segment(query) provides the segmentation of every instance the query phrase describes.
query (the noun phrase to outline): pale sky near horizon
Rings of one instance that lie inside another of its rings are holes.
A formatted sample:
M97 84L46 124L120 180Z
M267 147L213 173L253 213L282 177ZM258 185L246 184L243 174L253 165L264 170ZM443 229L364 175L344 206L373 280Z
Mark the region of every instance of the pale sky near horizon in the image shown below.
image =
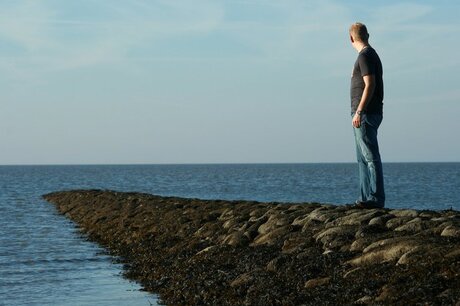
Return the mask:
M460 68L460 1L328 1L200 0L193 1L151 0L82 0L76 1L46 0L0 1L0 165L17 164L81 164L327 162L355 162L355 149L350 115L349 86L351 70L357 54L349 42L348 27L352 22L361 21L369 27L371 45L378 51L384 66L385 96L384 120L379 131L382 159L386 162L460 161L460 92L458 72Z

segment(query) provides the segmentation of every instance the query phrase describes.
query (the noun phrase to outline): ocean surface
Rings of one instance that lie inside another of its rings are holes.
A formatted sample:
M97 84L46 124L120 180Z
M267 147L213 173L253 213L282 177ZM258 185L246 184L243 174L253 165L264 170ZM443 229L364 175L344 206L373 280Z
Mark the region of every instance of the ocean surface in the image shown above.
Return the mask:
M74 189L104 189L145 192L154 194L209 199L247 200L287 202L315 202L339 204L353 203L357 196L357 166L353 164L224 164L220 165L174 165L76 166L0 166L0 305L157 305L157 296L140 291L140 286L122 277L122 266L102 249L81 235L73 223L57 213L54 206L40 198L43 194L55 191ZM438 210L452 209L460 210L460 163L389 163L384 165L387 200L386 206L392 208L408 208Z

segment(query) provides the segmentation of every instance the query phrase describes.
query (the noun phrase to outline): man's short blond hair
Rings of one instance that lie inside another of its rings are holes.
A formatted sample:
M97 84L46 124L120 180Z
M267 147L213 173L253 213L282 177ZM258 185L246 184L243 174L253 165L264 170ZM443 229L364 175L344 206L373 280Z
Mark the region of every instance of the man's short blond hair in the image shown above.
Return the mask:
M369 35L367 29L367 28L363 23L357 22L350 26L349 32L353 39L359 41L366 43L368 42Z

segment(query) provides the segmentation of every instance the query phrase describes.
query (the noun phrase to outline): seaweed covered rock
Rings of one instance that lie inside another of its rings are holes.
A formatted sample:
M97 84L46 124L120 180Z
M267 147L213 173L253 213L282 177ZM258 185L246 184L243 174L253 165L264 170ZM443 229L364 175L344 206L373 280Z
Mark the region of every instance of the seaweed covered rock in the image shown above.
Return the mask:
M54 204L60 212L74 221L88 238L99 243L124 261L126 276L141 283L145 289L157 293L166 304L175 305L297 305L388 304L412 305L418 304L454 305L460 302L460 213L456 211L435 212L431 211L377 209L363 210L347 206L339 206L310 203L297 204L187 199L144 194L94 190L79 190L51 193L43 197Z

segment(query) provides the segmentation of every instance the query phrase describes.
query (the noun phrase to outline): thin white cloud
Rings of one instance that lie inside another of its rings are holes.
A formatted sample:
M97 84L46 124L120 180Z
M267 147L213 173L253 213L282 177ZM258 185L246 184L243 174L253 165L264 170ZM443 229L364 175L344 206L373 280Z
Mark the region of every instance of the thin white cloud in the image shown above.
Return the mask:
M20 50L15 54L0 54L0 65L22 77L29 71L42 65L40 73L44 71L62 70L95 65L100 63L148 60L180 60L199 59L200 53L188 54L186 45L179 53L169 55L157 51L157 46L172 41L179 45L184 44L183 39L191 40L211 34L218 36L244 51L233 54L231 50L223 55L224 59L243 58L257 60L288 60L312 62L331 66L345 61L349 53L337 51L347 47L346 30L353 14L349 4L337 1L303 1L299 0L279 1L172 1L168 0L150 1L139 0L125 1L98 1L82 0L82 3L91 4L100 14L92 14L93 18L81 15L69 14L66 4L59 1L41 0L10 2L8 6L0 5L0 38ZM400 4L373 6L368 9L368 18L373 42L393 60L389 63L408 69L414 66L412 62L401 59L400 52L415 54L422 58L428 53L435 53L439 47L428 43L428 40L442 41L446 36L439 38L439 30L452 35L458 34L460 28L447 25L429 25L422 20L434 10L431 6L408 2ZM258 15L252 19L230 19L228 13L236 2L240 5L237 9L249 8ZM276 18L258 18L267 13L273 14ZM210 52L203 52L203 59L209 59ZM215 54L214 59L219 59L219 54ZM418 56L412 56L414 62Z
M132 50L155 48L157 42L191 37L210 33L222 35L233 43L251 51L248 56L258 60L262 59L269 60L301 60L326 33L342 31L348 17L348 10L344 5L331 1L306 1L295 0L279 2L263 1L245 2L263 14L268 10L278 16L274 22L269 19L242 21L230 20L226 18L226 9L233 4L223 1L171 1L167 0L151 1L135 0L131 1L91 2L95 9L105 13L101 19L91 19L74 16L70 19L64 17L65 4L59 2L31 1L17 2L7 10L3 10L0 34L0 38L5 38L23 48L23 53L17 54L17 60L25 62L24 67L30 67L30 60L45 64L43 70L57 70L70 69L114 61L125 61ZM183 46L185 51L175 58L195 58L200 55L187 55L187 46ZM152 51L151 58L163 58L166 54L156 54ZM241 56L227 53L226 58ZM145 59L147 55L141 54L138 59ZM79 36L72 40L71 35ZM206 58L210 53L204 52ZM18 66L17 70L26 68Z
M39 1L30 1L13 2L13 6L1 7L0 14L0 38L6 39L7 42L13 43L29 52L32 52L45 46L49 43L49 38L47 35L48 30L46 29L47 25L43 22L54 17L54 11L46 8L41 5Z
M408 3L398 3L396 4L379 6L377 10L373 11L371 17L374 22L378 23L382 23L395 26L393 28L395 29L400 26L416 20L428 15L433 10L432 6L423 4L419 4L414 2L411 3L407 2Z
M240 42L258 51L257 57L269 60L302 60L308 54L319 53L314 51L315 46L320 41L325 42L324 38L333 33L334 36L341 32L345 34L350 12L347 6L334 1L309 1L292 0L288 1L237 1L241 3L246 3L263 14L265 11L276 12L277 18L273 21L268 18L262 20L226 21L221 25L221 29L233 37L237 37ZM335 37L327 42L336 46ZM328 50L323 50L322 55Z
M58 70L76 68L111 61L125 59L129 51L145 44L154 44L156 39L174 36L199 34L211 31L216 27L223 15L221 8L210 1L201 1L199 7L189 1L164 1L96 2L92 2L106 13L102 20L88 20L74 16L70 19L64 19L66 6L58 2L42 1L18 1L7 7L2 7L0 17L0 39L21 51L14 54L0 55L3 66L15 63L17 75L24 75L19 71L30 66L30 62L34 62L44 64L43 70ZM70 37L75 34L75 38Z
M460 26L458 22L434 20L431 15L441 7L436 7L434 3L431 5L408 2L391 5L384 5L373 11L370 19L372 23L371 40L376 42L386 60L386 66L401 76L418 75L435 71L447 71L449 67L458 67L460 63L457 56L459 50L458 37L460 33ZM447 45L450 51L445 53Z

